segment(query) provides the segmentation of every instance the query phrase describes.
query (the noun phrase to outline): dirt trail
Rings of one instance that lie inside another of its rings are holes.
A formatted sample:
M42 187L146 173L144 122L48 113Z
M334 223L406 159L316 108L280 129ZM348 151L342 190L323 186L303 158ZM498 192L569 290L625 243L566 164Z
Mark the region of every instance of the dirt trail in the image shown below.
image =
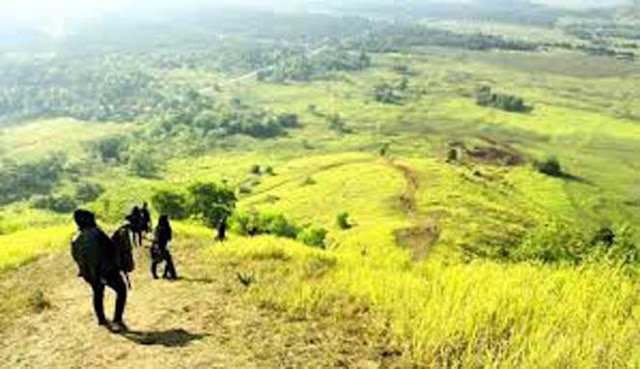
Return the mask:
M396 170L400 171L403 175L406 182L406 186L404 192L398 197L399 207L411 220L414 226L404 229L397 230L395 233L396 242L399 246L413 250L413 260L419 261L427 257L432 246L438 241L441 232L439 222L442 214L436 213L431 213L420 210L417 205L417 196L421 185L420 176L415 170L406 165L389 160L388 164Z
M16 283L42 283L45 297L53 306L40 314L30 313L21 317L0 334L0 368L137 368L294 368L323 367L376 368L387 367L377 354L349 333L340 331L328 321L316 320L291 321L277 312L261 309L243 299L244 289L233 276L216 267L200 263L193 250L181 251L177 250L176 256L178 271L185 278L177 282L153 281L149 275L147 262L143 262L132 276L133 284L126 316L131 333L124 335L113 334L95 324L90 304L91 296L89 287L74 277L74 266L66 254L57 255L17 271L0 274L0 286L13 278ZM109 290L105 305L108 317L112 314L113 295ZM57 273L49 277L44 273L50 269ZM140 260L147 259L144 251ZM32 278L27 282L19 279Z

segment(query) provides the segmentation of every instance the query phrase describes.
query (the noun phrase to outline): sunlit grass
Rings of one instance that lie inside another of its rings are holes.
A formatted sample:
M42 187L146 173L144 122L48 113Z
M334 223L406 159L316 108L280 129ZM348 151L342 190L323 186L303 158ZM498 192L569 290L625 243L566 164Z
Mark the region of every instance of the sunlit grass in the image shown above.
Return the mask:
M58 226L54 227L40 228L34 230L29 230L21 231L6 235L0 235L0 271L5 269L17 267L39 256L69 247L74 231L73 226Z

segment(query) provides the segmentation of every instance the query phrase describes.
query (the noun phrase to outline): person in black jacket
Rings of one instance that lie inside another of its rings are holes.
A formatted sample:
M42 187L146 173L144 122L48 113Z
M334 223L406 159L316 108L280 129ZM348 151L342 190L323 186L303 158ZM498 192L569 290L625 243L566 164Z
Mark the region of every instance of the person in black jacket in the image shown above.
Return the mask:
M143 222L143 218L141 209L137 206L135 206L127 217L127 219L130 223L132 232L133 232L135 244L138 246L142 246L142 242Z
M141 213L141 218L142 230L145 234L151 232L152 228L152 223L150 213L149 211L147 202L144 202L142 207L140 211Z
M217 241L223 242L226 240L227 226L227 221L226 217L223 217L219 222L217 228L216 242Z
M79 268L79 275L93 288L93 306L99 325L104 326L108 324L104 311L104 290L106 285L114 290L117 295L112 329L119 331L127 330L123 318L127 297L127 287L122 274L116 247L108 236L97 226L94 213L84 210L76 210L73 215L79 231L71 245L71 253Z
M152 262L151 271L154 279L158 279L157 271L157 267L162 261L166 262L163 278L177 280L177 275L170 251L168 249L169 242L172 240L172 230L169 221L168 216L162 215L159 219L158 224L154 232L154 244L151 250Z

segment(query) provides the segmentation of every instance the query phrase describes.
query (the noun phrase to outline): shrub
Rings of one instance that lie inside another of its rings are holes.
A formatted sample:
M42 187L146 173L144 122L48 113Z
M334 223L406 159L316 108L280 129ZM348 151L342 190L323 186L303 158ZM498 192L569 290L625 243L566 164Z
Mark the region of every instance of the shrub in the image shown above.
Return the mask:
M536 163L536 167L539 172L553 177L562 177L564 174L562 170L561 166L557 158L552 157L540 162Z
M159 169L153 156L150 150L146 148L141 147L135 149L131 151L129 156L128 163L130 170L137 175L141 177L152 177L156 174Z
M325 243L325 239L328 231L322 228L310 226L303 229L297 236L297 240L309 246L324 248L326 247Z
M271 234L275 235L279 237L290 238L295 239L299 232L299 227L292 222L287 219L282 214L274 213L267 213L262 216L261 223L266 231L265 233Z
M340 212L336 217L336 222L340 229L345 230L349 229L353 226L349 223L349 214L346 212Z
M526 106L522 98L512 95L493 93L491 87L487 86L480 86L477 91L476 96L476 103L481 106L487 106L510 112L526 112L531 110L531 106Z
M86 182L78 185L76 192L75 197L78 202L83 204L91 202L99 198L102 193L104 193L104 189L101 185L93 183Z
M267 213L261 214L257 212L236 212L229 218L229 227L232 232L245 236L250 235L269 234L280 237L286 238L295 239L309 246L320 247L324 248L327 231L321 228L315 227L300 227L280 213Z
M286 114L282 114L278 115L276 119L278 124L282 127L287 128L295 128L299 127L299 123L298 116L295 114L284 113Z
M328 117L327 118L327 122L329 129L330 129L337 132L343 133L347 131L345 122L344 121L339 114L333 114Z
M0 204L6 204L15 201L26 199L33 195L50 193L62 177L65 172L64 167L66 163L66 157L61 154L53 154L42 160L20 164L7 160L0 161Z
M252 188L250 185L250 184L245 183L241 185L240 185L238 189L239 193L242 194L251 194L252 192Z
M302 186L306 186L315 185L317 183L313 177L309 176L308 175L302 183Z
M127 141L125 137L110 137L95 141L90 144L90 148L93 153L104 162L113 161L118 161L122 158L122 154L126 151L126 145Z
M167 215L175 219L184 219L188 217L188 204L186 196L181 194L163 190L155 193L151 199L151 201L154 207L159 213Z
M78 205L74 199L68 195L65 194L57 196L45 196L36 198L33 204L35 208L40 209L44 209L53 211L59 213L69 213L75 210Z
M379 154L381 157L385 157L388 155L390 148L391 144L387 142L382 145L379 150Z
M378 85L374 86L374 97L376 101L381 103L388 104L402 104L403 96L401 90L397 90L392 86L386 83ZM408 86L408 80L406 85L401 85L400 87L405 90Z
M264 170L264 174L272 176L276 174L275 173L274 170L272 166L267 166Z
M251 174L258 175L261 173L261 166L256 164L255 164L251 166L250 171Z

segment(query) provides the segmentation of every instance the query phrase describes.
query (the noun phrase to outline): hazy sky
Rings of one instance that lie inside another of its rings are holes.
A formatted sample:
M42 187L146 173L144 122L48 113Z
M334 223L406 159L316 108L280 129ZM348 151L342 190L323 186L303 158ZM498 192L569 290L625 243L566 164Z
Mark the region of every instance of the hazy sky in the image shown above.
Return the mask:
M55 33L56 29L64 29L64 23L73 18L85 18L107 14L111 12L154 9L159 10L179 7L185 9L197 9L198 5L206 4L210 5L233 4L253 5L267 7L285 4L289 6L299 6L304 7L305 3L320 2L318 0L175 0L0 0L0 23L22 23L39 24L41 28L47 29ZM532 1L555 5L591 6L600 5L609 5L626 1L624 0L534 0ZM470 1L468 0L439 0L444 1ZM391 4L398 0L389 0ZM431 2L438 2L438 0L431 0ZM420 0L428 2L430 0Z

